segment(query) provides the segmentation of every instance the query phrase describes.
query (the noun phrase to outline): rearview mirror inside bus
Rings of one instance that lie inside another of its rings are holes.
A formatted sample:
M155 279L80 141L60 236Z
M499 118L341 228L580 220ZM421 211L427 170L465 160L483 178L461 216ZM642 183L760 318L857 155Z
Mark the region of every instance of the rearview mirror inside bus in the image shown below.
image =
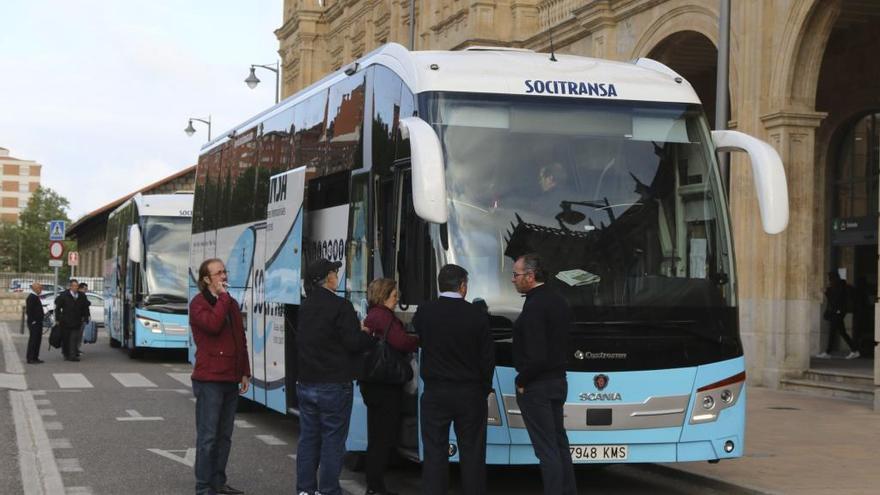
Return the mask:
M763 228L769 234L776 234L781 232L786 228L789 217L789 210L785 171L780 157L774 148L765 142L738 131L719 130L712 132L712 137L718 152L742 151L746 152L750 158Z
M400 126L403 137L410 139L411 153L413 206L417 215L427 222L442 224L446 223L448 218L445 177L445 171L442 148L438 137L434 130L423 120L417 117L410 117L400 120Z
M128 256L130 261L136 263L142 263L143 259L143 246L141 232L138 224L130 225L128 244Z

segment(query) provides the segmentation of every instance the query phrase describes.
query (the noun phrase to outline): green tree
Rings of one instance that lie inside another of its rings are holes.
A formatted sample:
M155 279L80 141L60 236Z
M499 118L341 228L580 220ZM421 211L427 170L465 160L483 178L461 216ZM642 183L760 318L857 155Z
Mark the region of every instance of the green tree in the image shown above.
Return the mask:
M51 189L40 186L31 196L26 207L22 212L18 224L6 223L0 224L0 271L42 272L48 271L48 224L50 220L62 220L70 222L67 212L69 201ZM75 241L65 241L65 250L75 249ZM68 268L65 266L62 270L62 277L66 276Z

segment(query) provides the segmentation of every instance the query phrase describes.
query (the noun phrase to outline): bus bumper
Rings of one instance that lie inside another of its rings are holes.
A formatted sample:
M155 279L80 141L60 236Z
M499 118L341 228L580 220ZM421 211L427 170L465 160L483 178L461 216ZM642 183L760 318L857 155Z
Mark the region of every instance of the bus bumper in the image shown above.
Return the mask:
M138 309L136 313L136 336L135 341L137 346L143 348L178 349L184 349L188 347L188 337L189 331L187 315L169 314Z

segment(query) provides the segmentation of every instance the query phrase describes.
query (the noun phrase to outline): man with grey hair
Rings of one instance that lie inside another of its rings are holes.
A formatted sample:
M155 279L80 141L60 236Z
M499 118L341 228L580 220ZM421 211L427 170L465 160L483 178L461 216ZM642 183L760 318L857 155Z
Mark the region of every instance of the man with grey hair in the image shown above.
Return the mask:
M45 362L39 358L39 350L41 343L43 326L44 312L40 296L42 289L42 284L38 282L31 283L31 293L27 296L26 305L26 316L29 335L26 357L28 364L39 364Z
M363 331L352 303L335 292L339 284L338 271L342 263L320 258L307 266L306 281L310 286L308 295L299 308L296 338L298 374L296 388L300 413L300 433L297 456L296 493L303 494L341 495L342 491L339 482L353 401L353 383L358 355L372 346L375 340Z
M515 379L517 401L536 456L539 459L545 495L575 495L577 491L567 435L564 426L564 405L567 394L566 367L569 331L572 321L572 313L566 301L558 294L546 285L547 274L541 259L537 254L527 254L517 258L511 280L517 291L525 295L523 308L513 327L513 363L518 373Z

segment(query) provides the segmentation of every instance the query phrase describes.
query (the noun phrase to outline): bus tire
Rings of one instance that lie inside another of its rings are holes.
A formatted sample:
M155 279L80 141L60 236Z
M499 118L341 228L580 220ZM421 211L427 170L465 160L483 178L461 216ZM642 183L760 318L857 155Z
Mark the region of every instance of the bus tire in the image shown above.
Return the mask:
M109 340L110 344L110 347L113 348L120 348L121 346L121 342L118 340L112 337L111 336Z
M132 345L131 349L130 347L128 351L128 352L130 359L139 359L143 354L143 349L136 346L137 345Z

